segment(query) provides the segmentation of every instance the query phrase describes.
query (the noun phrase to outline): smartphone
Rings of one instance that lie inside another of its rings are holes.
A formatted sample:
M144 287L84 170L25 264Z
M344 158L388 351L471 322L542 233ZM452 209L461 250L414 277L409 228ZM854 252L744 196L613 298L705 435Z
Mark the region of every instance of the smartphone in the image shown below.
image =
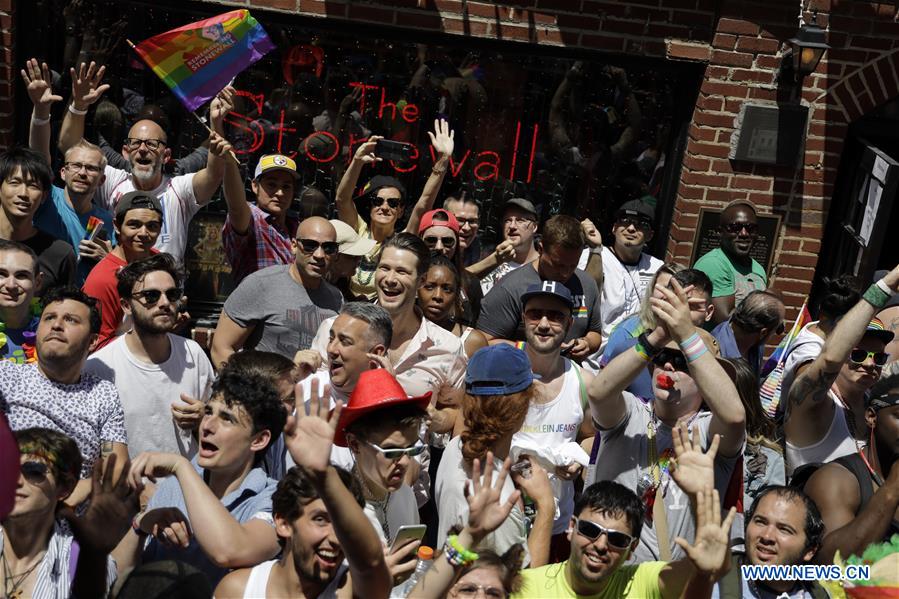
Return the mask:
M404 545L411 540L415 540L419 541L424 537L427 527L426 525L420 524L418 525L402 525L397 531L392 541L390 551L392 552Z
M410 160L414 152L414 146L401 142L383 139L376 141L376 150L375 152L377 156L386 160L405 162Z

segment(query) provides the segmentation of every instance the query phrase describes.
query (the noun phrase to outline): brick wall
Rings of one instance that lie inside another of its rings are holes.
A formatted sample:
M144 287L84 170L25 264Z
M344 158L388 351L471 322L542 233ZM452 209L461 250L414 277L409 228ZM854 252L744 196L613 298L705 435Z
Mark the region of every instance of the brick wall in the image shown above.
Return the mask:
M719 207L736 198L747 198L758 204L763 213L777 213L783 217L775 253L774 285L786 294L792 318L811 286L843 144L849 123L899 93L899 25L894 4L846 0L515 0L503 2L464 0L204 0L209 4L239 6L324 18L486 38L706 63L707 67L690 128L670 234L668 256L685 262L690 258L700 206ZM746 101L775 103L790 91L775 79L786 40L796 34L800 13L809 19L811 9L819 10L819 23L828 29L831 48L814 74L806 79L801 101L810 106L810 122L804 154L793 168L738 164L727 159L736 114ZM0 0L0 16L4 45L0 87L0 114L10 114L15 63L12 51L12 10L17 0ZM9 143L10 133L0 125L0 143Z
M14 9L16 0L0 0L0 36L2 36L2 54L0 54L0 147L6 147L13 143L14 134L13 129L14 94L16 73L18 73L13 41L15 32L14 27Z

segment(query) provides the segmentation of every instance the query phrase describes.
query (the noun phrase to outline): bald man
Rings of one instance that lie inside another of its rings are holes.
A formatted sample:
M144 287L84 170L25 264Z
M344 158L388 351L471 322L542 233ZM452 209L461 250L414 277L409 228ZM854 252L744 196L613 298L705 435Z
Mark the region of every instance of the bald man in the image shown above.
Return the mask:
M322 217L309 217L300 224L292 244L294 260L291 264L270 266L248 275L226 301L215 332L211 351L214 363L219 369L234 352L244 348L275 352L292 357L299 350L309 348L319 326L325 319L336 316L343 304L342 296L338 289L323 279L338 251L334 226Z
M229 149L223 139L212 137L206 167L195 173L172 177L163 173L163 165L173 157L166 132L155 121L145 119L135 122L123 143L122 154L130 163L131 173L107 165L104 172L106 181L99 187L95 201L111 212L115 213L115 206L123 194L136 190L145 191L155 194L163 209L163 226L155 246L157 250L172 254L178 261L183 261L187 242L189 222L202 206L209 202L223 180L225 165L223 155ZM85 115L90 105L98 101L109 86L101 85L103 72L93 64L89 66L82 64L78 72L73 69L71 106L66 112L59 138L58 147L63 154L83 137ZM223 135L223 118L231 106L229 99L218 97L211 102L210 113L211 126L218 135Z

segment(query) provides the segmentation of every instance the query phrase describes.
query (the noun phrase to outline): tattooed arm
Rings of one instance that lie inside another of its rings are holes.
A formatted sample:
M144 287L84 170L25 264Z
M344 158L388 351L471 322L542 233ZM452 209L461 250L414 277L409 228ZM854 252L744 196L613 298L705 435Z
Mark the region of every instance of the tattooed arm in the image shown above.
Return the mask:
M821 353L795 380L789 391L785 428L787 439L804 447L820 440L826 433L833 415L833 402L826 401L827 393L853 349L861 341L867 326L878 309L863 298L842 317L827 338ZM884 277L884 281L892 289L899 287L899 266Z

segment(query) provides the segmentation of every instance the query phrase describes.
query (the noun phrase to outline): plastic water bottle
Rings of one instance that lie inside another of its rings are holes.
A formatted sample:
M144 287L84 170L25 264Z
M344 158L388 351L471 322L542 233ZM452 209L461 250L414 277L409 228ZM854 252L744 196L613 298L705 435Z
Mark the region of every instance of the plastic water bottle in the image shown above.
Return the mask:
M402 598L408 597L412 590L431 566L433 562L434 552L432 548L426 546L422 546L418 548L417 557L417 563L415 569L410 578L400 585L394 588L391 597Z

